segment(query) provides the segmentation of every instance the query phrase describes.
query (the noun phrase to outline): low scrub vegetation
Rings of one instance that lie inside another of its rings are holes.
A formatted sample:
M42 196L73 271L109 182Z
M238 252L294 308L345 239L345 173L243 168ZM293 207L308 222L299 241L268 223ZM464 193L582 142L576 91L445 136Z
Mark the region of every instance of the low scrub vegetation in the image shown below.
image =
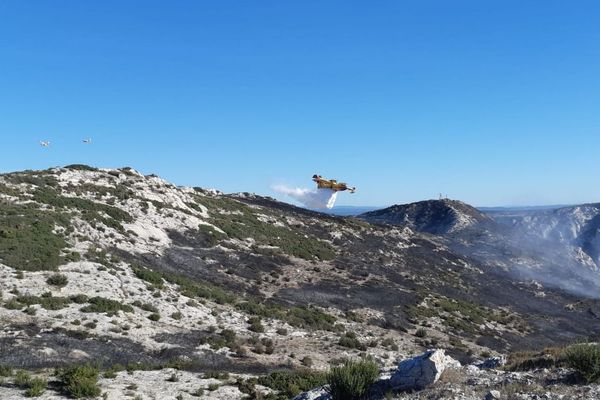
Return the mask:
M596 343L579 343L564 347L559 347L547 348L541 351L534 351L516 352L509 355L507 364L503 368L510 371L524 371L545 368L549 368L568 367L574 369L587 383L596 383L600 381L600 344Z
M567 365L566 352L566 348L560 347L554 347L550 348L547 348L541 351L523 351L511 353L508 357L507 363L503 368L510 371L526 371L541 368L545 368L562 367Z
M379 375L379 369L376 363L370 360L362 359L364 360L347 360L342 364L337 366L333 366L327 376L327 380L330 386L329 390L332 396L333 400L358 400L364 398L370 387L377 379Z
M133 221L131 215L122 209L83 198L79 197L69 197L63 196L55 189L51 187L44 187L36 189L33 198L36 202L49 205L59 210L77 210L81 218L93 225L97 222L101 223L108 227L123 231L122 222L128 223Z
M83 171L97 171L98 169L94 167L89 166L84 164L72 164L64 167L66 169L76 170Z
M222 240L227 238L227 235L214 229L212 226L204 224L199 224L198 231L203 234L206 239L206 244L208 247L212 247L218 244Z
M291 307L287 308L277 304L259 303L252 300L248 300L235 304L238 309L249 314L265 318L275 318L284 321L293 326L301 328L312 329L319 329L333 331L335 330L334 325L336 321L335 317L325 313L316 308L310 307Z
M159 288L163 285L164 281L161 273L154 271L144 267L138 266L133 266L133 272L138 278L143 280Z
M12 376L13 372L13 370L11 366L0 364L0 377L8 377Z
M178 285L182 294L188 297L199 297L208 299L220 304L233 304L236 302L237 296L219 287L208 282L204 282L200 283L186 277L179 275L164 273L159 274L168 282Z
M515 315L501 309L497 310L478 304L474 302L460 299L449 299L444 297L430 296L431 297L423 296L418 300L417 305L406 306L405 310L409 321L416 323L420 320L436 317L442 319L444 324L454 332L459 332L469 335L474 335L480 333L481 326L487 322L494 322L512 329L516 329L522 332L526 332L527 328L522 320ZM423 301L427 302L428 306L420 305Z
M48 278L46 282L50 285L51 285L59 287L63 287L67 285L68 283L68 279L65 275L61 274L54 274L49 277Z
M304 391L324 385L327 381L327 375L323 372L306 369L295 371L288 371L274 372L268 375L258 378L258 384L268 387L278 392L278 399L289 399Z
M264 332L265 330L264 326L263 326L260 318L256 316L250 318L248 322L250 326L249 327L248 329L253 332L260 333Z
M25 393L25 397L37 397L42 395L45 391L47 387L47 380L40 378L31 378L27 384L27 387Z
M278 247L285 254L309 260L317 259L322 260L330 260L335 258L335 251L329 244L310 235L306 235L284 227L271 224L259 220L250 207L240 202L224 197L197 196L197 201L209 209L211 216L210 222L221 229L230 238L242 239L253 238L258 244ZM220 213L221 209L227 213ZM220 236L214 240L221 240Z
M40 210L31 205L19 205L0 202L0 259L4 264L17 269L30 271L49 270L55 270L63 262L61 254L66 245L65 239L54 231L56 226L68 227L69 218L63 214L46 210Z
M594 383L600 381L600 344L595 343L591 344L584 343L571 346L564 351L567 365L575 370L589 383Z
M355 333L353 332L347 332L339 339L338 343L340 346L349 348L353 349L357 349L363 351L367 349L366 345L360 342L357 338Z
M69 366L59 370L57 374L63 386L64 393L76 398L90 398L99 396L101 392L100 388L98 385L99 369L96 367L89 364L77 365Z
M209 344L213 350L217 350L221 348L227 347L231 349L235 349L239 346L237 342L237 337L235 331L228 329L224 329L218 334L211 334L204 337L199 340L200 344Z
M21 295L17 296L15 300L19 305L26 306L30 306L35 304L39 304L43 308L49 310L59 310L68 307L71 302L70 298L64 297L53 297L49 291L41 296Z
M115 300L108 299L101 297L94 297L88 300L89 305L82 307L81 310L82 312L95 313L105 313L110 316L115 314L119 311L129 312L133 312L132 306L125 304Z

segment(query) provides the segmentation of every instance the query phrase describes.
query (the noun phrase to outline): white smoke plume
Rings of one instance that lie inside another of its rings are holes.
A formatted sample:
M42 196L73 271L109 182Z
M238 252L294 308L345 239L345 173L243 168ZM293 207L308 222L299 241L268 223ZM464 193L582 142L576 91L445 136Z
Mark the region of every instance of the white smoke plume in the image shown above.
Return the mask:
M273 190L277 192L288 196L298 201L305 206L309 208L330 209L334 206L338 192L331 189L317 189L293 188L283 185L273 186Z

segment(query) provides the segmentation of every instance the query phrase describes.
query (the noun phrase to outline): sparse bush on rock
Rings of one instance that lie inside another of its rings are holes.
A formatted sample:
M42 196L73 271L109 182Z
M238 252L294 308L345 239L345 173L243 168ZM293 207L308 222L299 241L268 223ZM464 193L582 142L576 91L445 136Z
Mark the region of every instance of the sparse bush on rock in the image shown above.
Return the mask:
M49 285L51 285L59 287L63 287L67 285L68 283L68 279L65 275L61 274L54 274L49 277L46 281Z

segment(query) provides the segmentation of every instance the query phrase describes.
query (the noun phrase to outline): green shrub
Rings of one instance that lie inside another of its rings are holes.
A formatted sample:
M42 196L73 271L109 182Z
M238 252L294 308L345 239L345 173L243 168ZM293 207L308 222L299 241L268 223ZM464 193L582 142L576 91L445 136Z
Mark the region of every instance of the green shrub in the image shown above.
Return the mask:
M301 361L302 365L306 367L311 367L313 365L313 361L311 357L307 356L305 356Z
M149 319L153 321L159 321L160 319L160 314L158 313L153 313L149 315L148 318Z
M29 315L35 315L37 312L36 308L30 306L23 310L23 312Z
M63 297L53 297L50 292L49 292L41 296L36 296L22 295L17 297L15 300L24 305L30 306L36 304L40 304L44 309L51 310L59 310L67 307L71 302L69 298Z
M203 379L212 379L225 380L229 379L230 375L228 372L218 371L209 371L205 373L204 374Z
M63 287L67 285L68 283L68 279L65 275L61 274L53 274L48 278L46 282L51 285L59 287Z
M213 350L217 350L224 347L228 347L231 349L238 347L237 340L235 331L228 329L224 329L217 335L213 335L204 337L200 339L200 344L209 344Z
M47 380L40 378L33 378L28 382L27 389L25 392L25 397L37 397L43 394L46 389L47 385Z
M89 364L84 365L75 365L63 368L58 372L58 376L62 383L64 391L68 394L76 398L95 397L100 395L101 391L98 385L98 381L99 369Z
M335 317L325 313L316 308L310 307L293 307L287 308L275 303L259 303L253 300L246 300L236 304L236 308L247 313L265 318L275 318L284 321L293 326L309 329L320 329L334 331ZM283 331L287 332L284 328Z
M79 211L82 219L92 224L99 222L109 227L116 229L120 231L124 231L121 222L132 222L133 220L130 214L119 208L92 201L81 197L67 197L60 195L58 191L50 187L43 187L35 191L33 198L37 202L50 205L58 209L75 209ZM109 218L105 217L105 213Z
M282 319L291 325L296 327L327 330L331 331L334 330L333 325L336 321L335 317L325 313L315 308L301 307L292 307Z
M11 310L19 310L23 309L24 306L15 299L14 298L8 301L3 304L4 308Z
M75 295L69 296L69 298L73 303L82 304L88 302L89 297L83 294L79 294Z
M98 169L94 167L89 166L84 164L72 164L64 167L66 169L76 170L85 171L97 171Z
M585 343L583 344L578 344L570 346L566 351L566 359L569 366L579 372L584 379L589 383L600 381L600 344L589 344Z
M416 337L423 338L427 336L427 332L424 328L420 328L416 330L415 335Z
M199 283L186 277L179 275L163 273L161 275L167 282L179 285L180 293L188 297L200 297L213 300L218 304L233 304L237 299L236 295L208 282Z
M23 370L18 370L15 375L14 382L15 385L21 388L27 388L31 380L31 377L29 373Z
M219 243L219 242L228 236L214 229L212 226L204 224L200 224L198 228L199 232L203 233L207 240L208 247L213 247Z
M338 344L341 346L353 349L357 349L363 351L367 350L366 349L366 345L360 342L357 338L354 332L346 332L346 334L339 339Z
M132 303L132 304L137 307L145 311L151 312L155 313L158 312L158 308L155 306L149 303L142 303L141 301L137 300Z
M92 321L85 323L84 326L85 327L89 329L95 329L97 327L97 323Z
M239 391L245 394L250 395L250 398L256 398L256 387L255 389L256 379L254 378L248 379L238 378L236 381L236 387L237 385Z
M291 398L304 391L324 385L327 381L327 375L323 372L306 369L295 371L286 371L274 372L268 375L257 378L259 384L270 388L277 391L286 398Z
M113 315L120 311L129 312L133 312L133 309L130 305L124 304L118 301L104 298L102 297L94 297L88 300L89 305L81 308L81 312L94 313L105 313L108 315Z
M161 273L151 270L147 268L138 266L134 266L133 269L134 273L138 278L150 283L158 287L162 287L163 283L163 279Z
M177 320L181 320L183 315L182 314L181 312L175 312L171 314L171 318Z
M35 209L30 205L2 204L0 206L0 259L5 264L17 269L30 271L49 270L55 270L62 262L61 253L66 245L65 241L59 234L55 233L55 226L68 227L69 219L64 215L53 211Z
M364 397L367 393L371 385L375 382L379 375L379 369L376 363L370 360L360 360L356 361L348 360L341 365L332 367L327 377L328 382L330 386L329 390L333 400L358 400Z
M249 318L248 322L250 325L249 330L257 333L261 333L265 331L265 329L261 322L260 318L255 316L256 317L253 317Z
M112 379L116 378L117 374L117 372L111 369L107 370L106 370L103 375L105 379Z
M11 366L5 365L1 365L0 363L0 377L8 377L12 376L13 370Z

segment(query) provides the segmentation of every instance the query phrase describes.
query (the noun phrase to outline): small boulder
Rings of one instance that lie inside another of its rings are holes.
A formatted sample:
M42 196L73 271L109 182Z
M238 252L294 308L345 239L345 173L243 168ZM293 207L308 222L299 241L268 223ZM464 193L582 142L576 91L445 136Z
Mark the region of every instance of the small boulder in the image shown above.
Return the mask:
M495 390L491 390L485 395L484 400L496 400L501 399L501 395L499 391Z
M48 347L44 347L43 349L38 350L38 354L41 356L45 356L49 357L58 355L58 353L57 351L53 349Z
M449 356L445 355L444 350L431 350L419 356L400 362L397 369L392 375L389 382L390 386L395 390L405 391L406 390L420 390L436 382L444 371L449 368L460 368L460 363Z
M503 354L502 356L496 357L487 358L487 359L480 363L476 364L477 367L481 369L495 369L500 367L506 364L506 358Z
M328 385L312 389L306 392L301 393L291 400L331 400L332 398L330 394L327 389L328 389Z
M84 351L77 349L73 349L73 350L69 352L68 357L72 359L78 360L82 360L90 358L90 355Z

